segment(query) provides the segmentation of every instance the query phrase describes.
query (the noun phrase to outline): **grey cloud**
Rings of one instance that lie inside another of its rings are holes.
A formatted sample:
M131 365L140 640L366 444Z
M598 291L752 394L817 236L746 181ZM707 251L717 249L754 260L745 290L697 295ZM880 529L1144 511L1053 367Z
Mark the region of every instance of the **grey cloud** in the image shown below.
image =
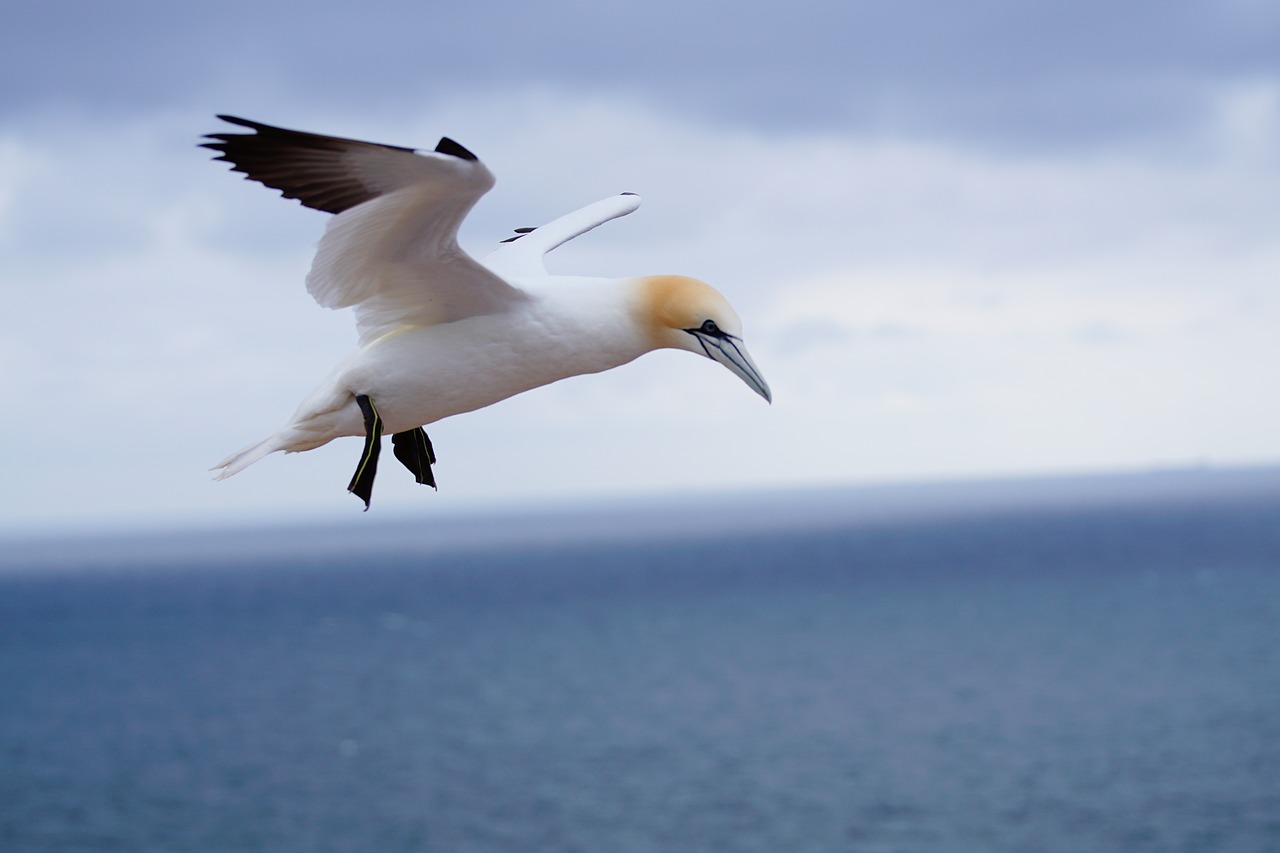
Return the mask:
M270 100L328 110L428 108L433 99L473 88L547 86L605 93L621 92L746 126L902 131L968 137L1007 144L1067 144L1191 127L1200 119L1206 87L1218 81L1280 76L1280 8L1265 3L1136 1L1130 3L998 0L963 3L812 0L787 6L664 2L619 5L556 0L543 3L261 3L257 0L227 0L216 5L19 1L0 30L0 116L61 105L116 112L210 101L223 110Z

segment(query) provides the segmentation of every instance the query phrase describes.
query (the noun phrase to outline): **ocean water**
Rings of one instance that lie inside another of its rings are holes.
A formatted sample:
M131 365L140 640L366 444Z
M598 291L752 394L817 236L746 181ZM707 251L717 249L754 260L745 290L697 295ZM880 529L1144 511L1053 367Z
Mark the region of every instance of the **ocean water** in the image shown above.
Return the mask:
M1247 488L1144 488L1119 500L1116 482L971 503L962 489L918 512L927 495L871 493L848 507L829 494L784 506L761 496L749 512L691 511L475 520L445 546L423 521L326 531L280 530L66 543L11 544L0 564L0 851L1183 851L1280 851L1280 476L1272 472Z

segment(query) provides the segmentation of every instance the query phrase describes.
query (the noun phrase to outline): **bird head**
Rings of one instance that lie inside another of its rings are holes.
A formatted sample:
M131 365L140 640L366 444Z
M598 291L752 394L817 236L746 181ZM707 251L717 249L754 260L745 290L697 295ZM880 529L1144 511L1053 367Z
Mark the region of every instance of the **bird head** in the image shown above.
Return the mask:
M639 280L639 309L657 348L683 349L706 357L721 364L735 374L762 397L771 402L771 392L743 343L741 321L726 299L712 287L696 279L674 275L647 276Z

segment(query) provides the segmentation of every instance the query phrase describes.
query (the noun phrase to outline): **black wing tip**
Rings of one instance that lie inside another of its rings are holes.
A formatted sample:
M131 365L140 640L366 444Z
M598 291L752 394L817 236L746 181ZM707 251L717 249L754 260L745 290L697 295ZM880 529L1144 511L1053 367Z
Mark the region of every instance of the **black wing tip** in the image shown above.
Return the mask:
M273 133L282 134L292 133L282 128L226 114L216 114L216 118L230 124L249 129L261 135L265 135ZM218 139L224 141L230 141L244 138L247 134L222 131L223 132L204 134L205 138Z
M214 114L217 119L264 134L276 133L293 137L367 145L409 152L416 151L413 148L339 137L330 137L303 131L291 130L227 114ZM468 149L449 137L441 137L434 152L478 162L478 157ZM243 138L245 134L231 133L225 132L204 134L202 138L219 140L219 144ZM200 143L205 147L211 147L211 143Z
M300 137L325 138L308 132L292 130L227 114L216 114L216 118L223 121L255 132L259 136L274 136L295 138ZM225 131L205 134L204 138L217 139L226 142L242 140L248 138L253 138L252 134Z
M233 144L238 140L246 138L247 134L235 133L222 131L203 134L201 139L209 141L201 141L197 146L223 152L225 156L217 159L228 159L225 155L228 144ZM249 128L259 133L279 129L253 121L225 114L215 114L217 119L242 127Z
M519 227L514 229L514 235L499 242L508 243L513 242L537 230L537 227Z
M249 179L281 192L284 197L297 200L307 207L336 214L376 197L379 193L342 166L342 158L354 151L388 151L418 154L413 148L390 145L287 129L225 114L218 114L216 118L253 132L234 132L227 130L205 134L196 145L217 152L212 160L230 163L232 171L243 173ZM467 161L478 162L475 155L451 139L443 137L435 152Z
M331 149L335 147L356 146L369 147L415 153L415 148L343 137L326 135L290 129L225 114L216 114L216 118L238 126L253 130L256 134L222 132L205 134L204 138L213 139L229 143L237 143L262 137L268 137L265 141L289 143L295 146L316 149ZM448 140L458 151L443 152L475 161L475 156L452 140L442 139L442 143Z
M456 157L467 161L478 162L478 157L466 148L455 141L448 137L441 137L434 151L438 153Z

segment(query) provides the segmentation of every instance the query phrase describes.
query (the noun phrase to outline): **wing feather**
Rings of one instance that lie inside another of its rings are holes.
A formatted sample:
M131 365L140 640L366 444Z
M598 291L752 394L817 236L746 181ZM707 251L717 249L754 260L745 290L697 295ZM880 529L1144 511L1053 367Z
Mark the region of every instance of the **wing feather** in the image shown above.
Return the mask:
M494 185L493 175L470 151L444 136L432 152L289 130L230 116L219 118L254 132L209 134L203 146L219 152L217 159L232 163L232 169L314 209L337 214L329 222L307 279L308 290L322 307L354 307L362 343L404 324L428 325L504 310L527 297L464 253L457 243L457 229L476 202Z
M333 308L354 306L361 344L403 325L429 325L508 310L528 296L476 262L457 245L455 235L460 217L456 206L442 205L436 187L412 186L378 198L336 216L327 227L307 278L307 289L321 306Z
M232 163L232 169L310 207L335 214L397 189L432 177L440 168L438 164L452 159L474 164L471 171L487 175L492 187L492 177L472 153L447 137L442 137L435 152L425 154L414 149L286 129L231 116L219 115L226 122L251 129L253 133L208 133L202 146L220 153L215 159Z
M635 211L641 204L640 196L634 193L623 193L600 200L536 228L516 228L517 236L506 241L484 258L484 265L500 275L515 277L546 275L545 255L561 245L607 222Z

